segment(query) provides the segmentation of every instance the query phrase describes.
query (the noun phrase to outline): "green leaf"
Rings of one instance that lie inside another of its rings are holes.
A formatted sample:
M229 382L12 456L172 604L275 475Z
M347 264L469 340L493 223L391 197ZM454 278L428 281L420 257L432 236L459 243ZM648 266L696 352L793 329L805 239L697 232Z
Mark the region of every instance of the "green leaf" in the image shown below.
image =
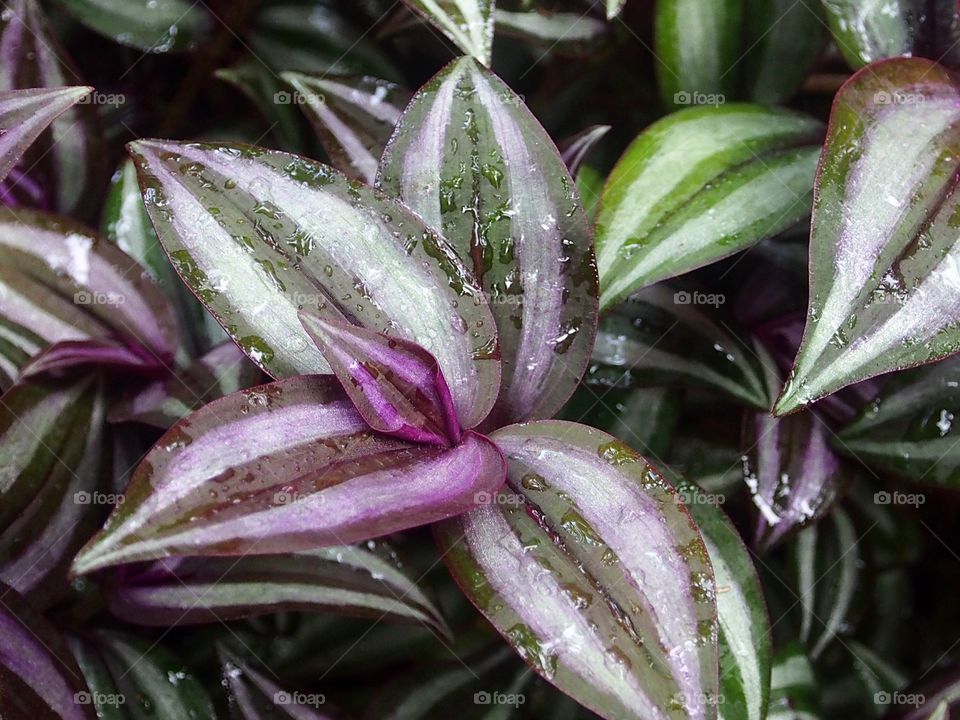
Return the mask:
M960 410L960 362L948 358L929 367L905 373L885 385L879 395L865 407L860 416L840 431L839 438L834 444L837 450L877 469L890 471L912 480L960 488L960 446L957 442L954 421Z
M561 52L567 50L577 53L585 53L598 47L600 42L610 29L608 23L578 12L569 13L532 10L524 12L515 12L497 9L495 13L496 31L505 35L512 35L545 48L551 52Z
M713 573L703 539L675 490L642 458L619 440L586 426L557 421L542 421L507 427L491 435L508 460L508 486L491 503L439 525L437 532L445 561L463 591L534 670L583 705L607 718L715 718L718 686L717 603Z
M771 694L770 705L766 716L767 720L816 720L820 717L819 708L818 685L811 664L800 643L793 643L777 651L774 661L771 680Z
M587 364L597 316L595 261L588 222L572 180L552 140L516 94L503 81L468 57L452 62L417 93L407 109L382 158L378 183L442 232L479 278L497 323L503 366L502 390L490 422L500 423L552 416L570 396Z
M742 104L684 109L655 123L637 137L607 179L597 223L597 258L600 274L601 310L608 310L634 290L719 260L779 233L806 216L810 210L821 126L818 122L790 112Z
M237 720L327 720L328 716L319 712L319 707L326 703L326 696L320 693L303 693L284 689L275 681L243 660L222 648L218 648L223 677L223 685L228 689L232 714Z
M668 108L688 105L696 94L717 97L720 103L734 96L737 82L736 64L741 57L740 42L744 14L743 0L657 0L654 28L655 36L654 51L657 58L656 71L663 101Z
M596 340L588 383L623 387L666 384L694 385L718 390L737 401L761 409L769 409L771 401L763 379L763 370L754 351L739 338L718 308L726 301L723 295L677 289L662 283L636 293L603 320ZM707 312L708 302L714 308Z
M217 720L211 700L202 684L185 665L156 642L113 631L97 630L80 638L71 638L70 646L91 689L84 699L96 705L97 717L118 718L139 717L143 711L159 718L181 718L193 720Z
M185 286L176 272L158 239L144 206L133 161L125 160L114 174L101 219L101 226L104 237L142 265L161 288L173 307L179 327L184 330L183 337L184 348L190 357L200 355L224 337L222 330Z
M626 3L627 0L606 0L606 12L608 20L612 20L618 16L621 12Z
M56 0L68 11L89 28L122 44L149 53L162 53L192 49L203 39L212 25L212 21L203 4L193 3L188 0Z
M674 482L703 537L716 578L719 632L720 667L719 720L764 720L769 700L772 657L770 621L759 579L748 550L740 538L736 528L719 506L724 496L706 493L697 485L667 471L666 477Z
M466 54L471 55L485 66L490 66L494 34L495 0L403 0L408 6L428 20L438 28Z
M306 113L333 165L349 177L372 184L376 178L379 159L410 98L410 92L394 83L367 76L315 76L285 71L281 76L296 92L286 95Z
M954 179L960 163L960 89L946 70L925 59L897 59L861 71L843 87L834 103L828 135L819 170L811 236L810 301L805 332L794 366L774 411L782 415L861 380L919 364L935 361L960 350L960 304L957 300L960 247L957 237L959 198Z
M306 308L329 320L352 323L415 341L433 354L441 366L464 428L474 427L487 416L495 400L500 374L495 323L479 287L446 242L403 206L321 164L294 155L247 146L140 141L131 146L147 208L162 242L180 275L250 358L275 378L331 371L300 323L297 311Z

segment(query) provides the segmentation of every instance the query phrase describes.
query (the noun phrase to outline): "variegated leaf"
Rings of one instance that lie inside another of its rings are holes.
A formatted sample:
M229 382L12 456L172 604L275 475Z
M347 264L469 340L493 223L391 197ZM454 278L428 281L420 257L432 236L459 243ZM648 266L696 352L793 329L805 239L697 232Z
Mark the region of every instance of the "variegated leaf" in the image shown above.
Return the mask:
M500 372L495 323L482 293L447 243L402 205L328 167L294 155L246 146L140 141L131 146L148 210L161 240L181 276L252 360L274 377L330 372L329 365L301 326L297 311L309 308L329 320L350 322L417 342L438 358L464 428L480 424L494 403Z
M550 12L537 9L519 12L497 9L495 13L496 30L498 34L511 35L546 48L550 52L559 52L570 51L576 53L581 53L597 47L609 30L609 25L604 21L579 12Z
M606 718L667 719L716 718L718 685L717 606L713 572L703 539L675 490L642 458L619 440L585 426L557 421L542 421L507 427L491 435L508 459L508 485L491 503L438 526L438 536L447 564L462 589L533 669L582 704Z
M295 91L289 96L307 115L333 165L350 177L371 184L375 181L380 157L410 98L410 92L395 83L366 76L317 76L285 71L281 76Z
M946 70L925 59L897 59L861 71L843 87L834 102L826 145L819 166L811 239L810 301L805 332L793 369L774 411L784 415L853 383L891 371L936 360L960 350L960 246L956 216L960 201L954 180L960 161L960 90Z
M746 248L791 226L809 213L821 131L819 122L790 112L743 104L729 104L718 107L688 108L660 120L642 132L624 154L606 181L597 223L597 258L600 274L601 310L609 309L633 291L669 277L682 274Z
M379 185L399 198L451 241L462 259L474 268L497 321L503 364L503 383L491 424L553 416L571 394L586 366L597 323L596 275L590 229L573 182L550 137L507 85L469 57L452 62L414 96L381 160Z
M455 448L417 445L374 433L357 413L334 378L313 376L292 378L246 390L210 403L174 426L157 443L135 472L124 502L109 518L104 528L77 556L73 568L78 574L115 564L174 556L228 556L293 552L353 543L446 518L468 510L502 485L504 477L503 459L495 446L482 436L468 431Z
M618 16L621 12L626 3L627 0L606 0L606 12L608 20L612 20Z
M775 656L771 681L771 697L769 709L766 716L767 720L818 720L820 716L819 707L818 684L809 660L800 644L794 643L779 650Z
M222 670L224 686L229 690L230 705L237 720L329 720L329 716L320 712L319 707L326 704L326 696L318 693L298 693L284 689L273 679L243 660L222 648L217 648Z
M111 611L128 622L145 625L171 626L210 623L283 611L324 612L423 623L442 633L449 633L439 611L412 579L407 576L391 548L371 542L364 547L342 546L278 555L251 555L240 558L177 558L158 561L140 570L121 571L109 595Z
M211 28L213 21L203 4L193 3L189 0L57 0L60 5L91 29L119 43L149 53L161 53L191 49L197 45Z
M471 55L484 65L490 66L494 32L495 0L403 0L409 7L424 17L437 27L467 55Z

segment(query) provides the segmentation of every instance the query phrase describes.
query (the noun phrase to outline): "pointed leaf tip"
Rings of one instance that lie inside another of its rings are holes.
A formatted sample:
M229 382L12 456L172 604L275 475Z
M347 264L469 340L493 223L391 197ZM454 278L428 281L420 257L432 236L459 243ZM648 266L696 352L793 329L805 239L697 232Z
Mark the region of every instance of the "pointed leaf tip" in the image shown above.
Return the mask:
M408 441L444 445L454 444L460 440L461 428L446 381L436 359L427 351L415 343L348 324L326 321L314 312L300 311L299 316L304 328L318 346L359 413L373 429Z

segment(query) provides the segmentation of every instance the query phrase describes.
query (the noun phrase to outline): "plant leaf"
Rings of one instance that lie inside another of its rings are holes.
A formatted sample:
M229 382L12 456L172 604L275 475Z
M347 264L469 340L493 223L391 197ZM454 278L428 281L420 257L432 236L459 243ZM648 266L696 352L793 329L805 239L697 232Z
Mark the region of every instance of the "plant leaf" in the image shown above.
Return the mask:
M63 87L48 89L42 88L36 89L14 90L0 93L0 181L4 180L23 155L51 123L93 90L89 87Z
M58 0L59 4L90 29L119 43L149 53L162 53L193 49L205 36L213 24L203 4L193 4L188 0Z
M495 0L404 0L405 4L436 26L466 54L472 56L485 66L490 66L494 34Z
M720 664L720 683L718 717L722 720L763 720L769 701L772 660L771 627L760 581L749 553L736 528L719 506L724 497L704 493L700 487L666 470L665 476L674 482L702 535L716 577L718 615Z
M137 367L159 370L172 362L177 342L177 327L166 298L130 257L81 226L69 220L28 210L0 208L0 313L7 330L1 353L4 372L13 378L29 358L50 344L62 341L114 340L132 350L131 361L138 356Z
M818 704L818 685L809 660L800 644L794 642L778 651L775 657L771 680L771 695L770 706L766 716L767 720L817 720L820 716Z
M534 10L519 12L497 9L495 13L496 32L517 37L544 46L550 51L558 52L569 49L579 53L597 46L610 29L608 23L578 12L554 12Z
M70 647L88 683L91 692L86 694L85 702L96 706L97 717L141 717L134 707L140 707L159 718L189 718L193 720L215 720L217 716L210 698L202 684L185 665L156 642L145 640L125 633L97 630L82 639L69 638Z
M282 611L327 612L424 623L442 633L449 633L440 612L406 574L390 548L371 543L369 548L343 546L279 555L246 556L239 558L176 558L158 561L141 570L121 573L109 597L111 612L134 624L166 626L212 623Z
M960 303L956 291L960 244L956 240L954 213L960 202L953 179L960 159L960 90L944 68L922 59L897 59L858 73L843 87L834 102L826 144L819 168L810 244L810 300L806 330L791 374L774 410L781 416L853 383L891 371L937 360L960 350Z
M95 103L97 96L88 96L53 121L51 127L28 152L21 166L26 172L9 179L14 191L36 184L30 204L53 208L66 213L78 211L87 216L89 206L100 202L105 154L103 132ZM37 0L4 0L4 14L0 18L0 91L33 88L56 88L85 85L51 28Z
M718 675L716 602L713 573L702 538L675 490L633 450L609 435L581 425L556 421L541 421L501 429L491 436L508 459L508 485L493 502L438 526L438 538L447 564L463 591L533 669L582 704L606 718L715 718Z
M238 720L328 720L329 716L319 713L317 706L324 704L326 699L324 695L316 693L293 693L283 689L280 685L242 660L222 648L218 649L225 685L229 691L231 709L236 709L236 716ZM305 702L295 702L301 698ZM313 705L307 700L314 701Z
M262 376L260 369L251 362L233 342L227 341L211 350L184 370L171 377L153 382L137 389L134 394L112 404L108 418L111 423L135 422L166 429L202 405L235 392L258 384Z
M677 290L662 283L637 292L602 321L593 352L588 383L613 386L656 385L667 383L700 386L718 390L740 402L761 409L770 408L771 399L764 384L763 371L753 351L744 344L715 310L709 314L698 305L709 300L717 307L724 301L723 295Z
M955 439L954 420L960 410L960 360L951 358L924 368L903 374L884 386L882 390L854 421L841 430L834 446L839 452L879 469L891 471L909 479L960 488L960 450Z
M243 391L208 404L166 432L135 472L123 505L109 518L103 530L77 555L74 571L81 574L109 565L176 555L209 556L286 553L357 542L446 518L476 506L478 494L494 492L504 481L503 461L496 447L477 433L466 433L457 447L417 446L373 433L348 401L336 381L329 377L296 377Z
M315 76L285 71L281 76L296 92L288 95L307 115L333 165L349 177L371 184L375 182L379 159L410 98L409 92L397 84L368 76L349 76L341 77Z
M345 321L417 342L436 357L448 382L463 427L474 427L488 414L494 402L500 372L494 320L478 287L448 245L402 205L322 165L294 155L245 146L141 141L131 145L147 207L161 240L181 276L251 359L275 378L331 371L299 322L297 311L308 307L330 320Z
M730 104L719 107L693 107L670 115L644 130L623 155L605 183L597 226L597 252L601 290L601 310L609 309L632 291L713 262L777 234L809 214L821 126L818 122L789 112L742 104Z
M31 612L25 600L19 597L14 590L0 585L0 594L3 598L0 608L0 699L3 703L4 716L16 720L29 718L57 720L92 720L95 716L92 707L76 701L86 691L82 674L56 631L44 620Z
M53 603L64 589L66 572L73 555L96 528L99 517L91 503L98 490L104 469L104 428L105 404L97 378L87 375L67 382L19 382L0 397L0 447L4 461L4 477L0 485L0 580L28 598L34 606L45 607Z
M785 418L774 418L767 412L756 413L745 421L743 445L745 449L744 478L757 512L753 544L762 552L768 552L792 532L814 522L827 512L838 495L843 478L840 462L831 449L828 435L829 431L823 420L810 411Z
M562 142L559 148L561 156L571 175L576 176L581 168L585 159L610 130L612 126L606 125L593 125Z
M596 273L589 225L572 180L551 139L509 86L468 57L452 62L414 96L382 158L379 184L423 217L430 226L439 228L479 277L496 319L503 362L503 378L499 401L490 422L494 424L552 416L571 395L587 364L596 324Z
M124 161L114 175L104 208L101 221L102 235L143 266L164 292L172 306L179 325L183 330L183 343L188 356L195 357L226 339L223 331L181 281L159 241L145 209L141 195L135 167L129 159Z
M626 0L606 0L606 11L608 20L612 20L618 16L621 12L626 3Z
M301 311L301 320L307 332L321 350L357 411L372 429L411 442L445 445L456 444L460 439L461 429L445 379L435 358L417 344L346 324L328 322L313 313Z
M698 94L717 96L720 104L733 97L736 88L737 74L733 72L741 54L740 41L743 23L743 0L657 0L654 27L654 49L658 62L656 66L658 83L663 101L668 109L690 104L689 97Z

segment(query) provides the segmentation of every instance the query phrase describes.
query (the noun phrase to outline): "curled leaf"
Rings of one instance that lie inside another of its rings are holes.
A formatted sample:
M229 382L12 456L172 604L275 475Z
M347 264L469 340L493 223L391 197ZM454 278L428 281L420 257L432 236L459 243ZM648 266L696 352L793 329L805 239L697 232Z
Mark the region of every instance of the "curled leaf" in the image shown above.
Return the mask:
M503 484L503 460L496 447L482 436L468 431L454 448L414 445L372 432L332 377L294 377L247 390L216 400L178 423L160 439L135 472L124 502L108 520L104 528L78 555L73 568L78 574L115 564L174 556L228 556L293 552L358 542L449 517L471 508Z

